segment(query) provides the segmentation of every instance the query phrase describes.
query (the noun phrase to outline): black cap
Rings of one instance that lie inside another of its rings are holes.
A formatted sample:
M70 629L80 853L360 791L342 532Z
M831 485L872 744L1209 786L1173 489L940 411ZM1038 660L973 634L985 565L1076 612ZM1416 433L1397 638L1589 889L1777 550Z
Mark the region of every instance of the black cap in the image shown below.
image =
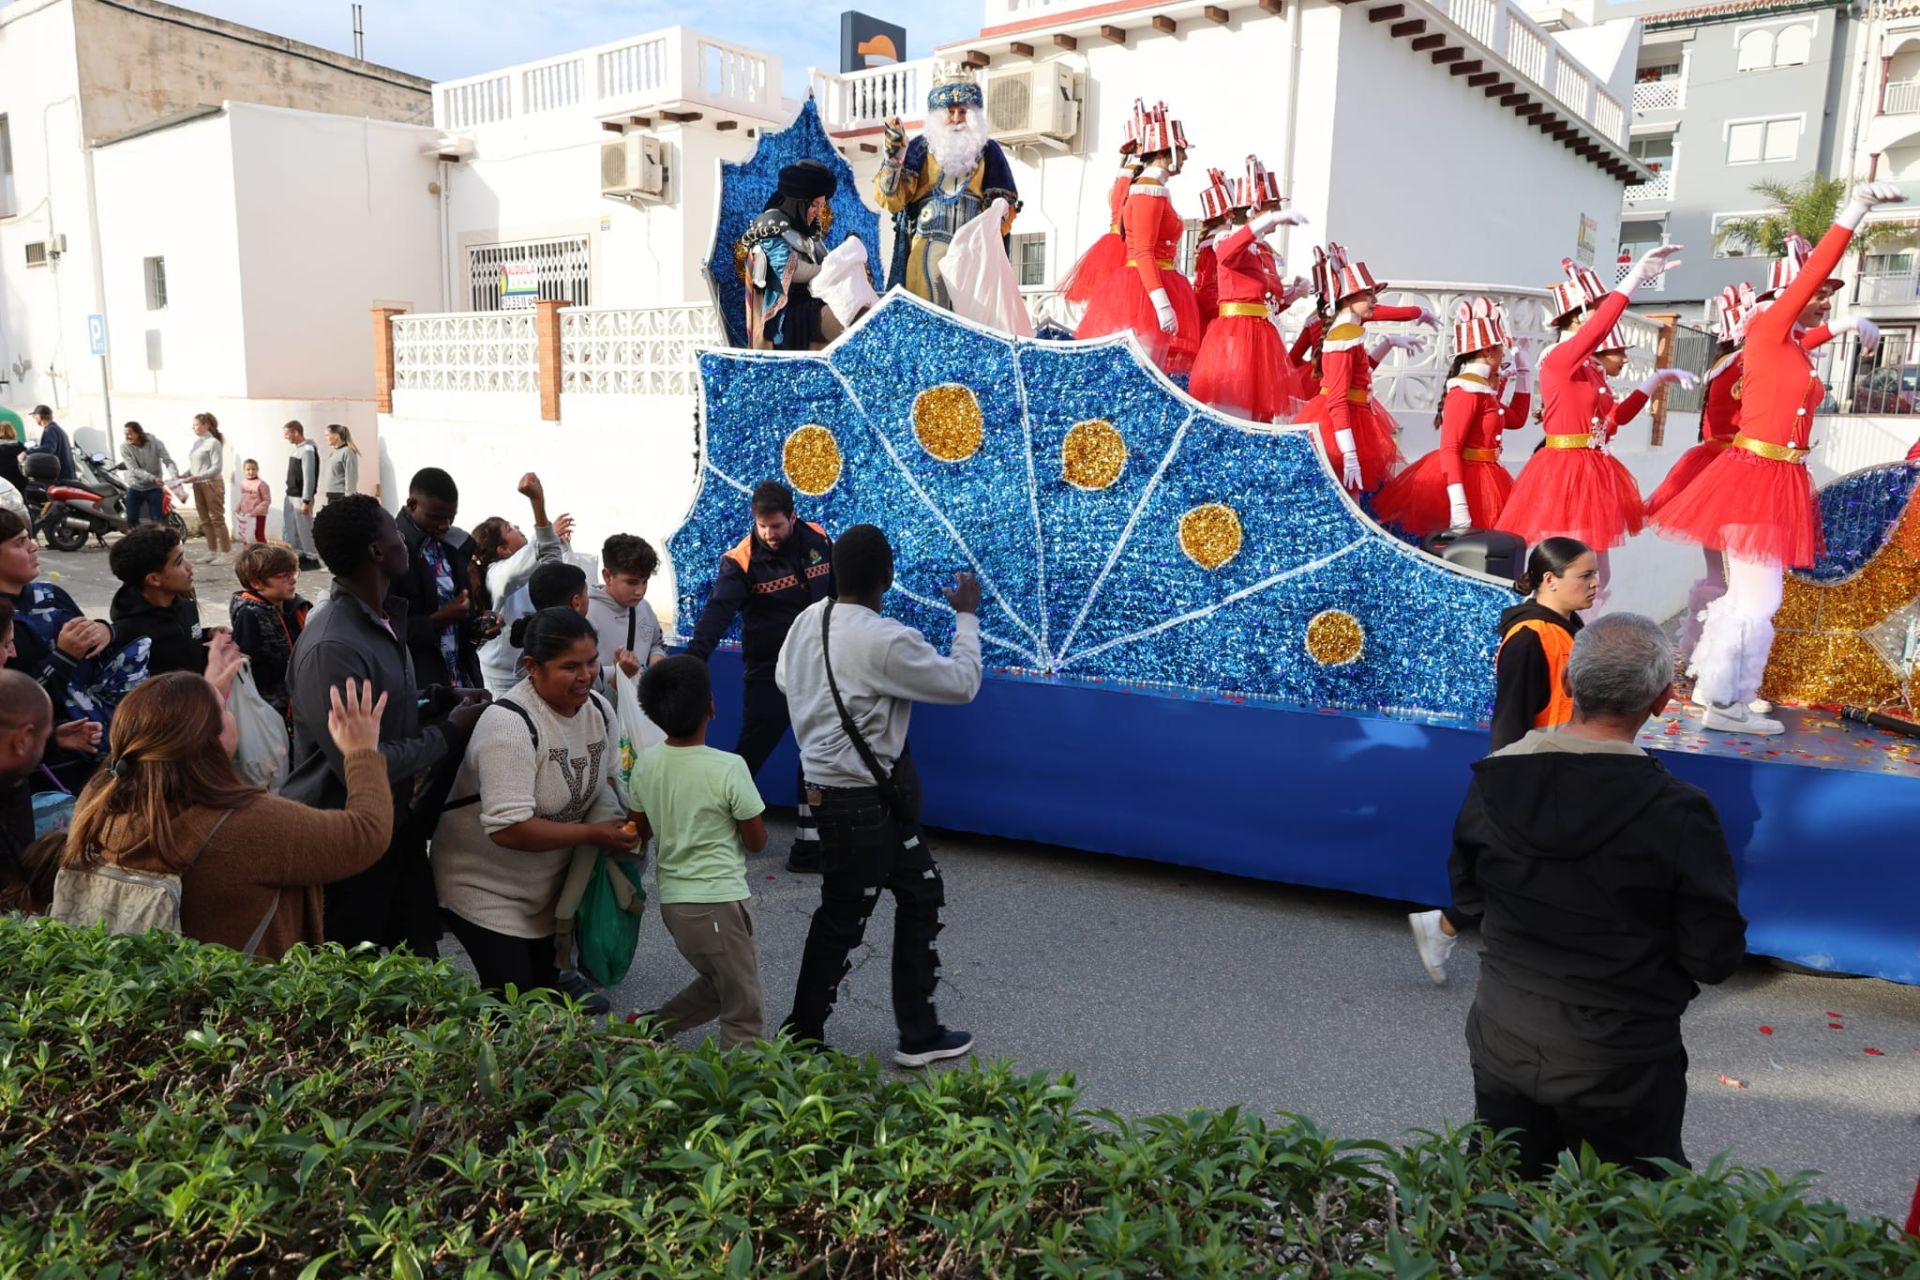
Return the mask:
M34 416L40 417L53 418L53 412L51 408L43 403L35 406L32 412Z
M837 180L833 172L823 163L808 158L780 169L776 195L782 197L795 197L808 201L820 197L831 197L837 189Z

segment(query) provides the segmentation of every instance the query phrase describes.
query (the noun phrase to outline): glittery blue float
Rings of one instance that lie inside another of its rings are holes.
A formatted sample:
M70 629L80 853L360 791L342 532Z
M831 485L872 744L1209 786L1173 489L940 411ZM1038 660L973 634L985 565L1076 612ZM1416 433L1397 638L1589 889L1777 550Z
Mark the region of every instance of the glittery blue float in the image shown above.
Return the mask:
M1801 575L1818 583L1838 582L1860 571L1885 544L1920 485L1920 462L1901 462L1854 471L1819 489L1818 498L1825 550L1818 562Z
M746 347L744 290L734 264L733 248L776 187L779 170L804 158L818 161L832 170L839 184L830 202L834 220L826 239L830 248L855 235L869 247L869 274L876 292L880 287L878 216L861 201L856 177L823 128L815 101L809 96L792 126L762 135L751 158L741 163L721 163L720 199L714 237L706 266L729 343Z
M1216 414L1178 391L1121 338L1087 343L1022 340L975 327L897 291L829 351L802 355L709 351L699 360L706 405L702 487L691 514L670 543L685 616L697 616L722 553L742 536L745 496L761 478L783 478L782 445L797 428L814 423L833 433L844 464L830 490L800 500L801 514L832 531L865 521L883 527L896 547L898 588L888 608L939 643L952 633L951 615L937 589L963 568L981 576L984 657L993 674L1291 705L1406 714L1475 725L1490 709L1497 614L1514 599L1505 588L1414 551L1365 518L1339 487L1305 429L1257 427ZM914 405L919 392L954 383L971 389L981 411L981 445L963 461L939 460L915 436ZM1078 489L1063 476L1063 441L1077 422L1108 422L1126 443L1127 459L1118 478L1102 490ZM1238 553L1218 568L1205 568L1181 549L1182 514L1211 503L1231 508L1243 533ZM1336 662L1316 658L1308 643L1309 623L1328 609L1352 616L1362 636L1359 654Z

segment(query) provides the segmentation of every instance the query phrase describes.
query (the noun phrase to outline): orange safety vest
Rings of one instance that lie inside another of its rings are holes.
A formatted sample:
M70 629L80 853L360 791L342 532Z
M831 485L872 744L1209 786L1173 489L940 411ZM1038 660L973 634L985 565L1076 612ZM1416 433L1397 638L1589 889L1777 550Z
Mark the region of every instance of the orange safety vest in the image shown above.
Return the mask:
M721 558L733 560L743 572L749 571L750 565L750 558L754 535L750 534L723 554ZM820 524L807 520L804 524L823 537L827 536L825 530ZM810 572L808 576L818 576Z
M1520 630L1535 632L1549 665L1549 699L1547 705L1534 717L1533 728L1549 728L1570 722L1573 712L1572 699L1566 689L1565 672L1574 644L1574 636L1562 627L1542 619L1526 619L1515 624L1502 638L1500 649ZM1500 655L1496 652L1496 666Z

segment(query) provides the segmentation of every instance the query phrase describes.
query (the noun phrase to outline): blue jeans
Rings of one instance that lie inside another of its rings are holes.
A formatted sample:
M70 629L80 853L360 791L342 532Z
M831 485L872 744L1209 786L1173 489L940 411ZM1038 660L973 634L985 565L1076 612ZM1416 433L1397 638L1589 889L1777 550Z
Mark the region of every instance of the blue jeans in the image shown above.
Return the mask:
M162 518L162 489L158 487L129 489L125 497L125 504L129 525L137 525L144 522L159 523ZM143 509L149 513L143 516Z

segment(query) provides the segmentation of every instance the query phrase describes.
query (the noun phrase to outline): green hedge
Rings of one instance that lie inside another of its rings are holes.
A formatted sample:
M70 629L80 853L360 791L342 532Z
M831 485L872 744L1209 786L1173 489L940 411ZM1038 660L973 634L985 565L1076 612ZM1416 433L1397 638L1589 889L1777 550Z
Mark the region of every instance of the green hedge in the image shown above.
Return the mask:
M1336 1139L1294 1116L1272 1122L1235 1110L1135 1120L1080 1109L1072 1081L1015 1075L1003 1065L895 1079L873 1063L775 1045L729 1055L659 1046L588 1021L543 998L499 1005L445 965L299 951L277 966L254 965L223 949L7 920L0 923L0 1280L210 1275L262 1277L861 1276L1885 1276L1920 1272L1892 1226L1805 1199L1801 1180L1720 1165L1657 1184L1568 1160L1544 1186L1515 1181L1503 1146L1477 1154L1463 1132L1429 1135L1405 1148Z

